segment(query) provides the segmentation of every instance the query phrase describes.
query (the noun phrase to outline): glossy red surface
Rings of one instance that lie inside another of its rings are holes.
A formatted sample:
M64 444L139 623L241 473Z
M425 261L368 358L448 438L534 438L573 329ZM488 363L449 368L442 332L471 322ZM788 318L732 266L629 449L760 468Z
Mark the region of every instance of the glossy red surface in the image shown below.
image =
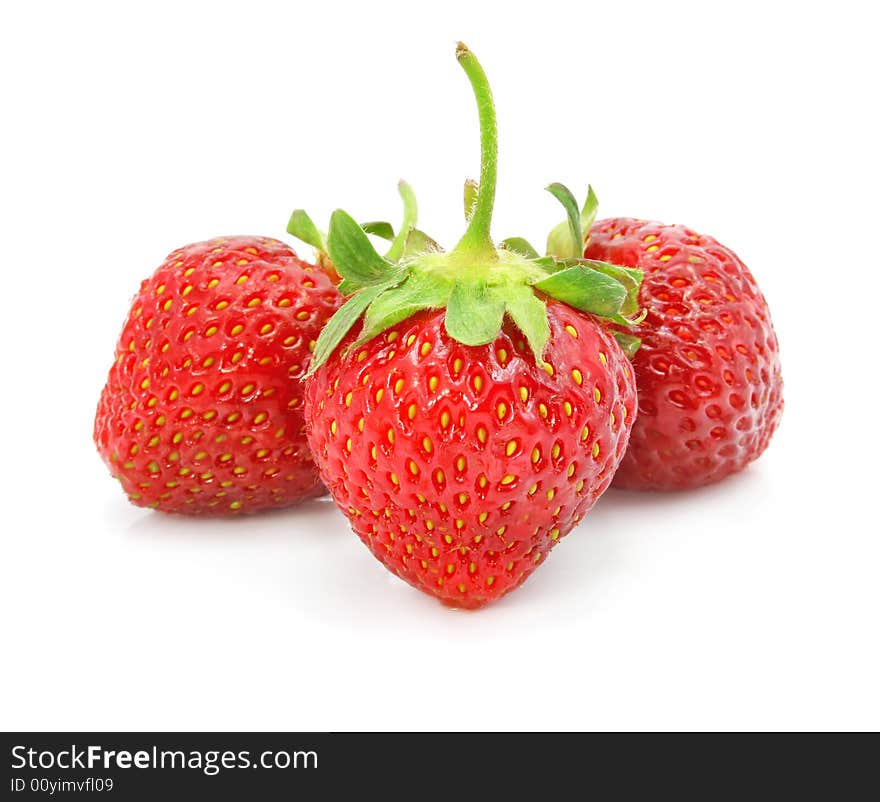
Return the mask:
M648 316L635 332L643 342L633 361L638 386L640 411L627 452L614 480L615 486L634 489L669 490L691 488L715 482L742 469L764 451L779 422L783 404L778 344L765 300L748 269L733 252L715 240L682 227L622 218L599 221L594 225L585 256L643 270L645 275L638 299Z
M344 343L309 382L306 397L308 436L323 480L362 541L387 568L417 588L455 606L478 607L516 588L586 513L609 484L625 448L637 407L631 367L613 338L588 317L555 302L548 303L552 337L545 356L553 374L537 367L519 331L507 323L494 344L470 348L450 339L443 328L444 311L422 312L347 354Z
M301 378L310 358L309 347L340 302L336 289L322 272L303 262L284 242L262 237L228 237L190 245L174 252L140 288L118 341L115 358L97 408L94 437L100 453L133 503L170 512L225 515L283 506L323 492L304 434Z

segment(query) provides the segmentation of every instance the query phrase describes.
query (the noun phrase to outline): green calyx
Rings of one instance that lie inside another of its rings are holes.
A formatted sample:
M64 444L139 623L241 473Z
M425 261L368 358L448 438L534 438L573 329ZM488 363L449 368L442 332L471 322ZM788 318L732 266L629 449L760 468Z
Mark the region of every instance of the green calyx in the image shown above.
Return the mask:
M507 317L523 333L539 366L551 335L545 299L549 297L627 328L640 321L636 299L643 274L638 271L583 258L585 234L596 215L596 199L591 188L582 211L569 190L557 183L547 188L565 207L568 220L550 233L547 256L541 257L527 241L516 236L494 245L490 233L495 194L497 158L497 130L494 104L486 76L474 55L460 43L455 53L472 86L477 103L481 136L481 180L465 182L464 205L468 227L455 248L447 253L416 227L417 207L411 188L401 181L400 193L404 203L404 221L396 236L388 223L359 224L343 210L334 211L326 236L319 233L303 211L294 212L288 231L326 253L341 277L340 292L351 296L326 325L317 342L309 373L318 370L360 319L361 327L354 348L422 310L445 309L445 328L450 337L466 345L479 346L495 341ZM393 240L384 257L371 244L368 234ZM628 349L637 344L636 338L623 334L629 340Z

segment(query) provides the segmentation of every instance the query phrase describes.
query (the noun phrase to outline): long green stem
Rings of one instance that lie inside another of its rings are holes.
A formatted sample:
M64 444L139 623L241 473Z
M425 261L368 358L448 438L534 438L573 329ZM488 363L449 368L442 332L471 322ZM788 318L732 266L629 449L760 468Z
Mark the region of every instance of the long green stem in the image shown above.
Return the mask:
M468 228L453 252L490 259L497 259L497 253L491 240L490 229L496 189L497 167L497 122L492 94L485 72L472 52L463 43L458 43L456 55L472 86L477 103L479 117L481 150L481 166L478 197Z
M401 226L385 256L387 260L394 262L399 260L403 254L410 231L417 224L417 201L412 187L402 179L398 184L398 190L404 204L404 214Z

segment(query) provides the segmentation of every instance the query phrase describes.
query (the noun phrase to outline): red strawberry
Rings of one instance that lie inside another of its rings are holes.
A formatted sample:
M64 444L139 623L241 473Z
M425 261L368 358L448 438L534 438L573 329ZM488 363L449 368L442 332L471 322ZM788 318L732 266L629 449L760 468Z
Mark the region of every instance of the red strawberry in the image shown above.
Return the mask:
M615 478L615 486L636 489L676 490L709 484L741 470L764 451L779 421L783 405L778 345L767 304L748 269L733 252L710 237L697 234L688 228L625 218L600 221L593 226L585 256L644 271L639 300L648 317L632 331L642 340L633 362L638 384L640 413L625 457Z
M548 303L550 339L543 356L549 370L539 368L522 334L508 322L490 344L470 347L452 339L444 328L444 311L422 312L355 349L337 350L309 382L306 399L309 440L325 482L361 539L387 568L418 588L460 607L477 607L519 586L554 546L585 515L610 482L624 450L637 405L629 364L614 339L589 317L559 302Z
M391 250L403 260L382 259L373 249L360 226L341 210L332 215L327 245L342 279L341 289L354 293L323 331L316 347L305 407L309 438L322 478L362 541L386 567L419 589L455 606L476 608L518 587L592 506L610 482L626 446L637 407L632 369L616 341L587 311L625 323L638 288L637 274L609 265L592 266L538 257L524 240L510 240L498 250L488 237L495 187L495 116L486 78L472 54L460 44L457 56L475 89L480 113L483 157L481 177L468 230L452 253L440 253L421 237L401 231ZM348 333L363 313L363 324L357 337ZM550 190L567 202L560 186Z
M322 326L340 304L340 295L325 274L299 259L284 242L261 237L226 237L187 246L172 253L148 280L142 283L120 337L114 362L98 406L93 437L101 454L133 503L170 512L225 515L287 505L323 492L303 431L301 379Z

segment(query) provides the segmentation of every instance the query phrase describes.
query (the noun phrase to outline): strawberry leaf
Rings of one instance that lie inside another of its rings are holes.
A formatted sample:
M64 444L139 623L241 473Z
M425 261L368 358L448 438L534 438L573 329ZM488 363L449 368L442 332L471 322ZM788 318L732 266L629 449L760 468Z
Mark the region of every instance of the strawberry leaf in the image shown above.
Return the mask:
M527 259L540 259L539 254L528 241L523 238L517 237L511 237L504 240L500 243L500 247L504 248L509 251L516 253Z
M598 271L579 265L575 265L564 269L533 284L534 288L577 309L614 320L626 323L621 317L620 311L627 298L627 291L619 281Z
M628 359L632 359L637 351L641 344L641 339L635 336L626 334L618 331L612 331L613 335Z
M390 241L394 239L395 233L392 225L385 221L371 221L360 224L365 233Z
M505 301L499 298L482 282L468 282L454 285L449 298L445 319L445 328L450 337L466 345L482 345L492 342L500 333L505 310Z
M424 232L413 227L408 234L404 250L404 256L411 256L423 253L436 252L442 252L443 248L432 238Z
M567 243L562 237L558 247L562 248L562 252L553 251L555 256L579 258L583 256L583 246L584 240L582 231L580 214L576 200L570 190L561 183L553 183L546 187L547 191L551 193L563 206L567 214L568 238Z
M638 294L644 275L642 271L636 269L623 267L606 262L585 259L578 262L583 265L598 271L619 281L624 287L627 294L619 312L626 317L638 314L639 310L638 299Z
M505 295L505 307L507 315L525 336L538 364L543 364L543 352L550 338L550 332L545 303L535 295L531 287L520 285L509 288Z
M376 252L363 229L352 217L338 208L331 217L327 243L329 255L337 271L344 280L346 288L350 291L373 285L388 279L391 265Z
M399 322L425 309L445 307L450 291L448 283L439 284L422 276L412 275L397 287L388 290L376 298L367 309L364 319L363 329L359 338L359 343L369 340Z
M307 213L301 209L297 209L292 213L287 226L287 230L291 235L315 248L317 250L327 252L327 247L325 237L317 228Z
M326 361L363 313L366 308L382 293L401 280L400 276L395 278L364 288L351 297L329 320L319 335L309 369L306 375L310 376Z
M578 223L576 229L573 223L573 214L572 203L576 209L576 203L572 194L567 188L560 184L553 184L548 188L563 204L567 213L567 220L552 229L547 239L547 254L563 258L582 258L586 242L589 238L589 232L595 220L598 208L598 200L591 186L588 186L587 198L581 210L577 215ZM554 192L551 187L558 188Z

